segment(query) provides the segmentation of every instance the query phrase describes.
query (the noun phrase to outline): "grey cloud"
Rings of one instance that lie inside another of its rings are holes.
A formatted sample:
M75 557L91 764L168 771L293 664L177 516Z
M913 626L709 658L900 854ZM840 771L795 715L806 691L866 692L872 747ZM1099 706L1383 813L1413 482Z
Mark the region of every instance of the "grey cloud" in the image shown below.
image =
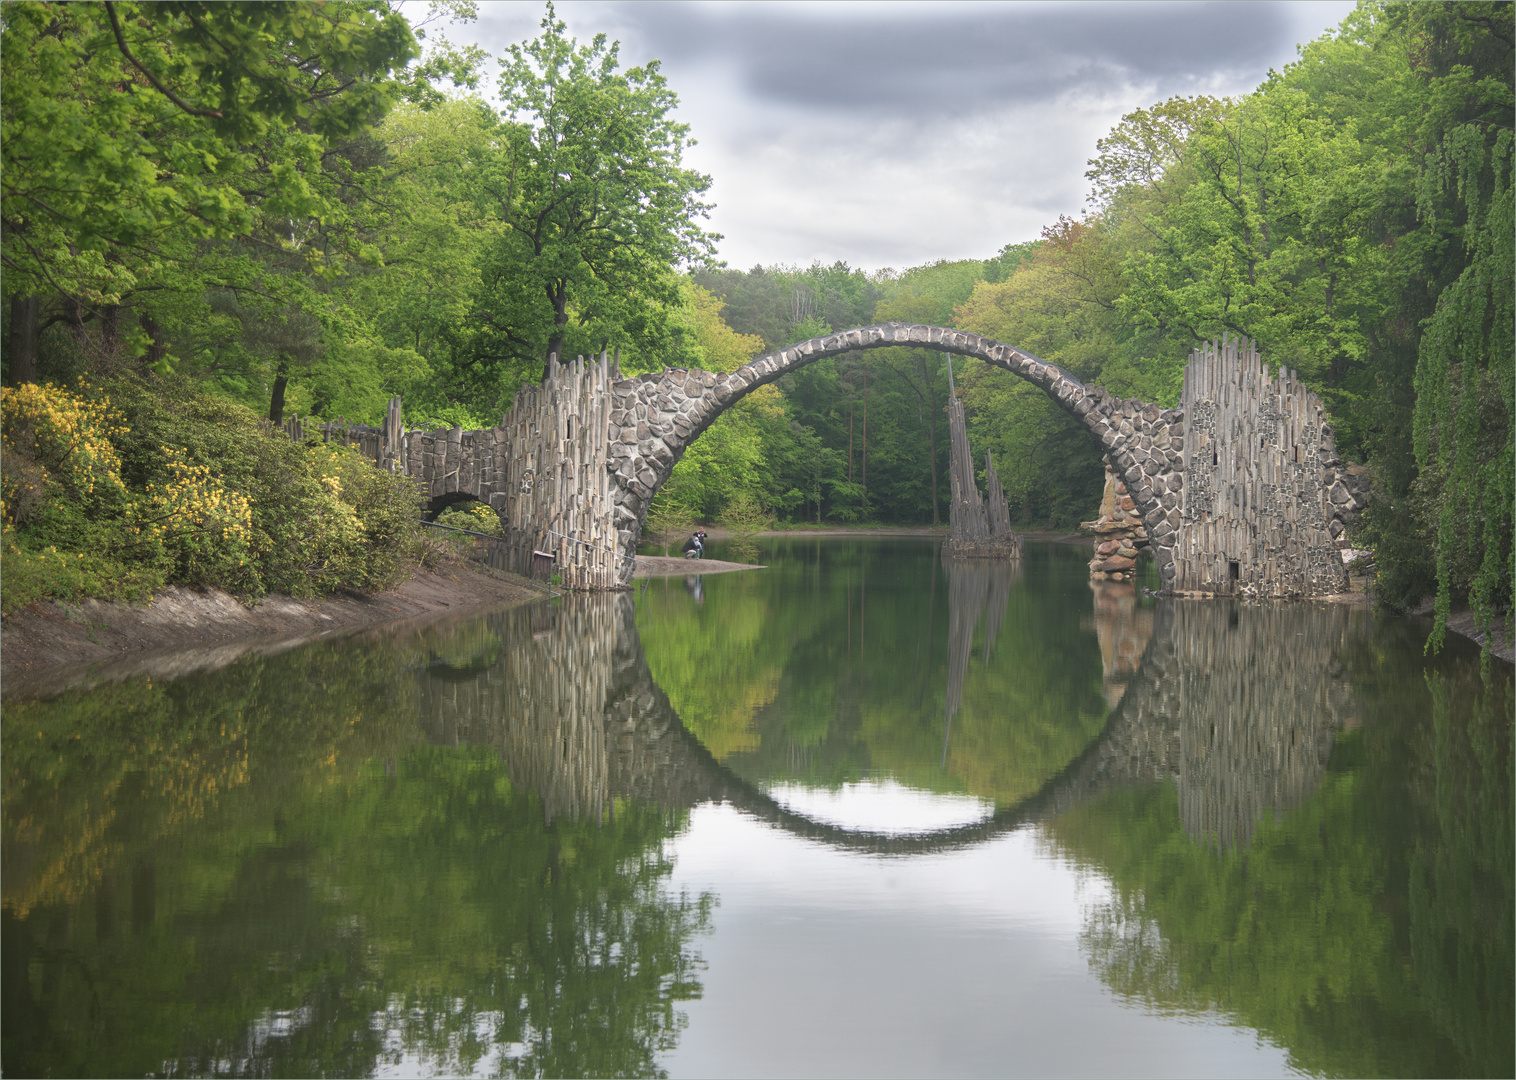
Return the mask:
M1260 72L1291 43L1292 28L1286 6L1271 2L1129 4L1091 3L912 8L904 15L856 4L801 18L790 8L748 5L713 7L679 4L595 5L601 12L632 31L642 46L674 67L710 62L735 69L745 89L757 101L853 114L932 117L994 108L1005 103L1036 104L1076 90L1083 94L1150 81L1192 92L1209 86L1219 66Z

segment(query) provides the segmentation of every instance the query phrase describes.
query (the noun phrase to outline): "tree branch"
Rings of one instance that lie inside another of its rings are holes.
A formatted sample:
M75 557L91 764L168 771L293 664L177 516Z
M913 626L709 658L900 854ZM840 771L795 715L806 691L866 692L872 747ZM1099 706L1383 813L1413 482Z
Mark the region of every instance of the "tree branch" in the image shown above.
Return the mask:
M190 115L221 120L226 119L221 111L194 108L182 100L164 85L143 65L133 56L126 43L115 9L114 3L109 0L105 0L104 5L109 16L120 52L149 81L152 86L183 111Z

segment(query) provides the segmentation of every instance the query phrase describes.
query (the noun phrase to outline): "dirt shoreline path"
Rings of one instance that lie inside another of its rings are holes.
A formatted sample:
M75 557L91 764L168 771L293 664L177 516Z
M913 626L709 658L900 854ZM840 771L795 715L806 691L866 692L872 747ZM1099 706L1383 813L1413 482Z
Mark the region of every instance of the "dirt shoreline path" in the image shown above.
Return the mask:
M167 678L223 665L249 652L277 653L312 640L399 620L542 600L544 592L517 579L478 570L467 564L452 564L435 571L418 570L397 587L372 596L350 595L309 602L273 594L249 609L223 591L169 587L144 606L86 600L78 602L44 601L8 616L0 624L0 695L9 698L56 692L64 687L110 681L143 672Z
M761 565L737 563L712 559L687 559L682 557L637 555L633 580L643 578L700 575L767 568Z

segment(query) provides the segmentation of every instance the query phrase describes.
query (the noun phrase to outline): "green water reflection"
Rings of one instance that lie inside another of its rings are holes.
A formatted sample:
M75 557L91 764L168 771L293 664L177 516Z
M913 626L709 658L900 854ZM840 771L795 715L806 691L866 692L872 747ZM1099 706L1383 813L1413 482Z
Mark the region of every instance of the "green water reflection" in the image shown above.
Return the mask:
M720 929L719 886L695 896L669 886L691 812L715 800L744 809L753 831L838 861L872 850L968 862L1009 829L1032 824L1049 861L1095 881L1077 944L1092 983L1161 1023L1250 1027L1287 1050L1293 1068L1327 1075L1509 1075L1513 1070L1512 676L1508 664L1485 671L1463 642L1427 660L1420 626L1332 606L1154 602L1128 587L1090 587L1079 550L1031 544L1021 565L943 565L930 542L815 540L764 546L764 572L657 580L629 595L580 598L314 644L166 682L146 677L5 705L3 728L3 1067L10 1075L657 1075L702 991L701 939ZM879 776L927 793L977 796L991 808L983 823L898 844L782 813L762 793L773 784L835 792ZM940 901L898 915L939 924L957 899L946 884ZM998 1024L994 1000L964 1030Z
M1216 851L1214 830L1195 835L1200 801L1222 802L1208 778L1122 787L1057 817L1047 830L1058 851L1112 879L1112 901L1088 914L1083 940L1095 971L1119 994L1158 1010L1223 1010L1289 1048L1293 1063L1306 1071L1343 1076L1506 1076L1513 1071L1513 860L1510 735L1513 702L1509 666L1482 677L1477 657L1462 644L1425 668L1417 656L1425 629L1392 622L1371 632L1345 632L1342 612L1304 611L1271 631L1337 630L1335 648L1318 653L1321 676L1256 688L1263 696L1294 696L1294 707L1273 712L1300 737L1259 740L1252 770L1231 775L1251 789L1230 800L1248 804L1248 835ZM1320 750L1333 713L1345 721L1327 755ZM1213 707L1198 719L1207 726L1217 714ZM1281 765L1291 745L1304 751ZM1269 795L1281 812L1263 813ZM1191 745L1208 740L1191 729Z
M922 789L973 794L1005 808L1032 796L1098 736L1107 716L1100 643L1091 631L1091 590L1084 562L1074 550L1034 545L1020 563L972 560L941 564L933 541L864 539L769 542L758 552L765 571L694 578L653 580L638 593L638 627L651 670L688 729L725 765L755 784L794 781L826 787L883 775Z

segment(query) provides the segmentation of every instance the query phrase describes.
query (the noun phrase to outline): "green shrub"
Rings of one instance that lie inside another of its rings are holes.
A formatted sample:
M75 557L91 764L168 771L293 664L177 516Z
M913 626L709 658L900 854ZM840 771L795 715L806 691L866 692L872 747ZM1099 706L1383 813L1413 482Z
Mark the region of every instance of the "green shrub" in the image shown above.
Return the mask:
M296 445L247 408L148 376L118 376L82 405L54 394L33 401L7 394L6 430L22 437L6 440L7 462L30 466L7 490L7 577L16 575L16 593L7 581L6 610L44 596L116 598L167 582L219 587L250 598L277 591L308 598L341 589L375 591L396 583L416 549L415 523L422 497L410 478L381 471L351 450L314 441ZM92 448L93 486L66 474L66 460L45 464L37 459L52 443L27 433L49 426L108 436L108 444ZM12 507L27 511L18 527Z
M730 501L722 513L718 523L724 528L732 532L738 540L748 540L753 536L772 527L773 520L757 499L751 493L743 492Z
M435 520L436 524L483 533L493 536L503 536L503 528L499 515L487 505L481 502L474 502L451 508L439 514Z
M91 597L105 600L146 601L166 582L150 567L129 565L101 554L88 552L61 552L51 546L36 551L28 550L8 531L0 555L0 611L8 614L43 598L70 601Z

